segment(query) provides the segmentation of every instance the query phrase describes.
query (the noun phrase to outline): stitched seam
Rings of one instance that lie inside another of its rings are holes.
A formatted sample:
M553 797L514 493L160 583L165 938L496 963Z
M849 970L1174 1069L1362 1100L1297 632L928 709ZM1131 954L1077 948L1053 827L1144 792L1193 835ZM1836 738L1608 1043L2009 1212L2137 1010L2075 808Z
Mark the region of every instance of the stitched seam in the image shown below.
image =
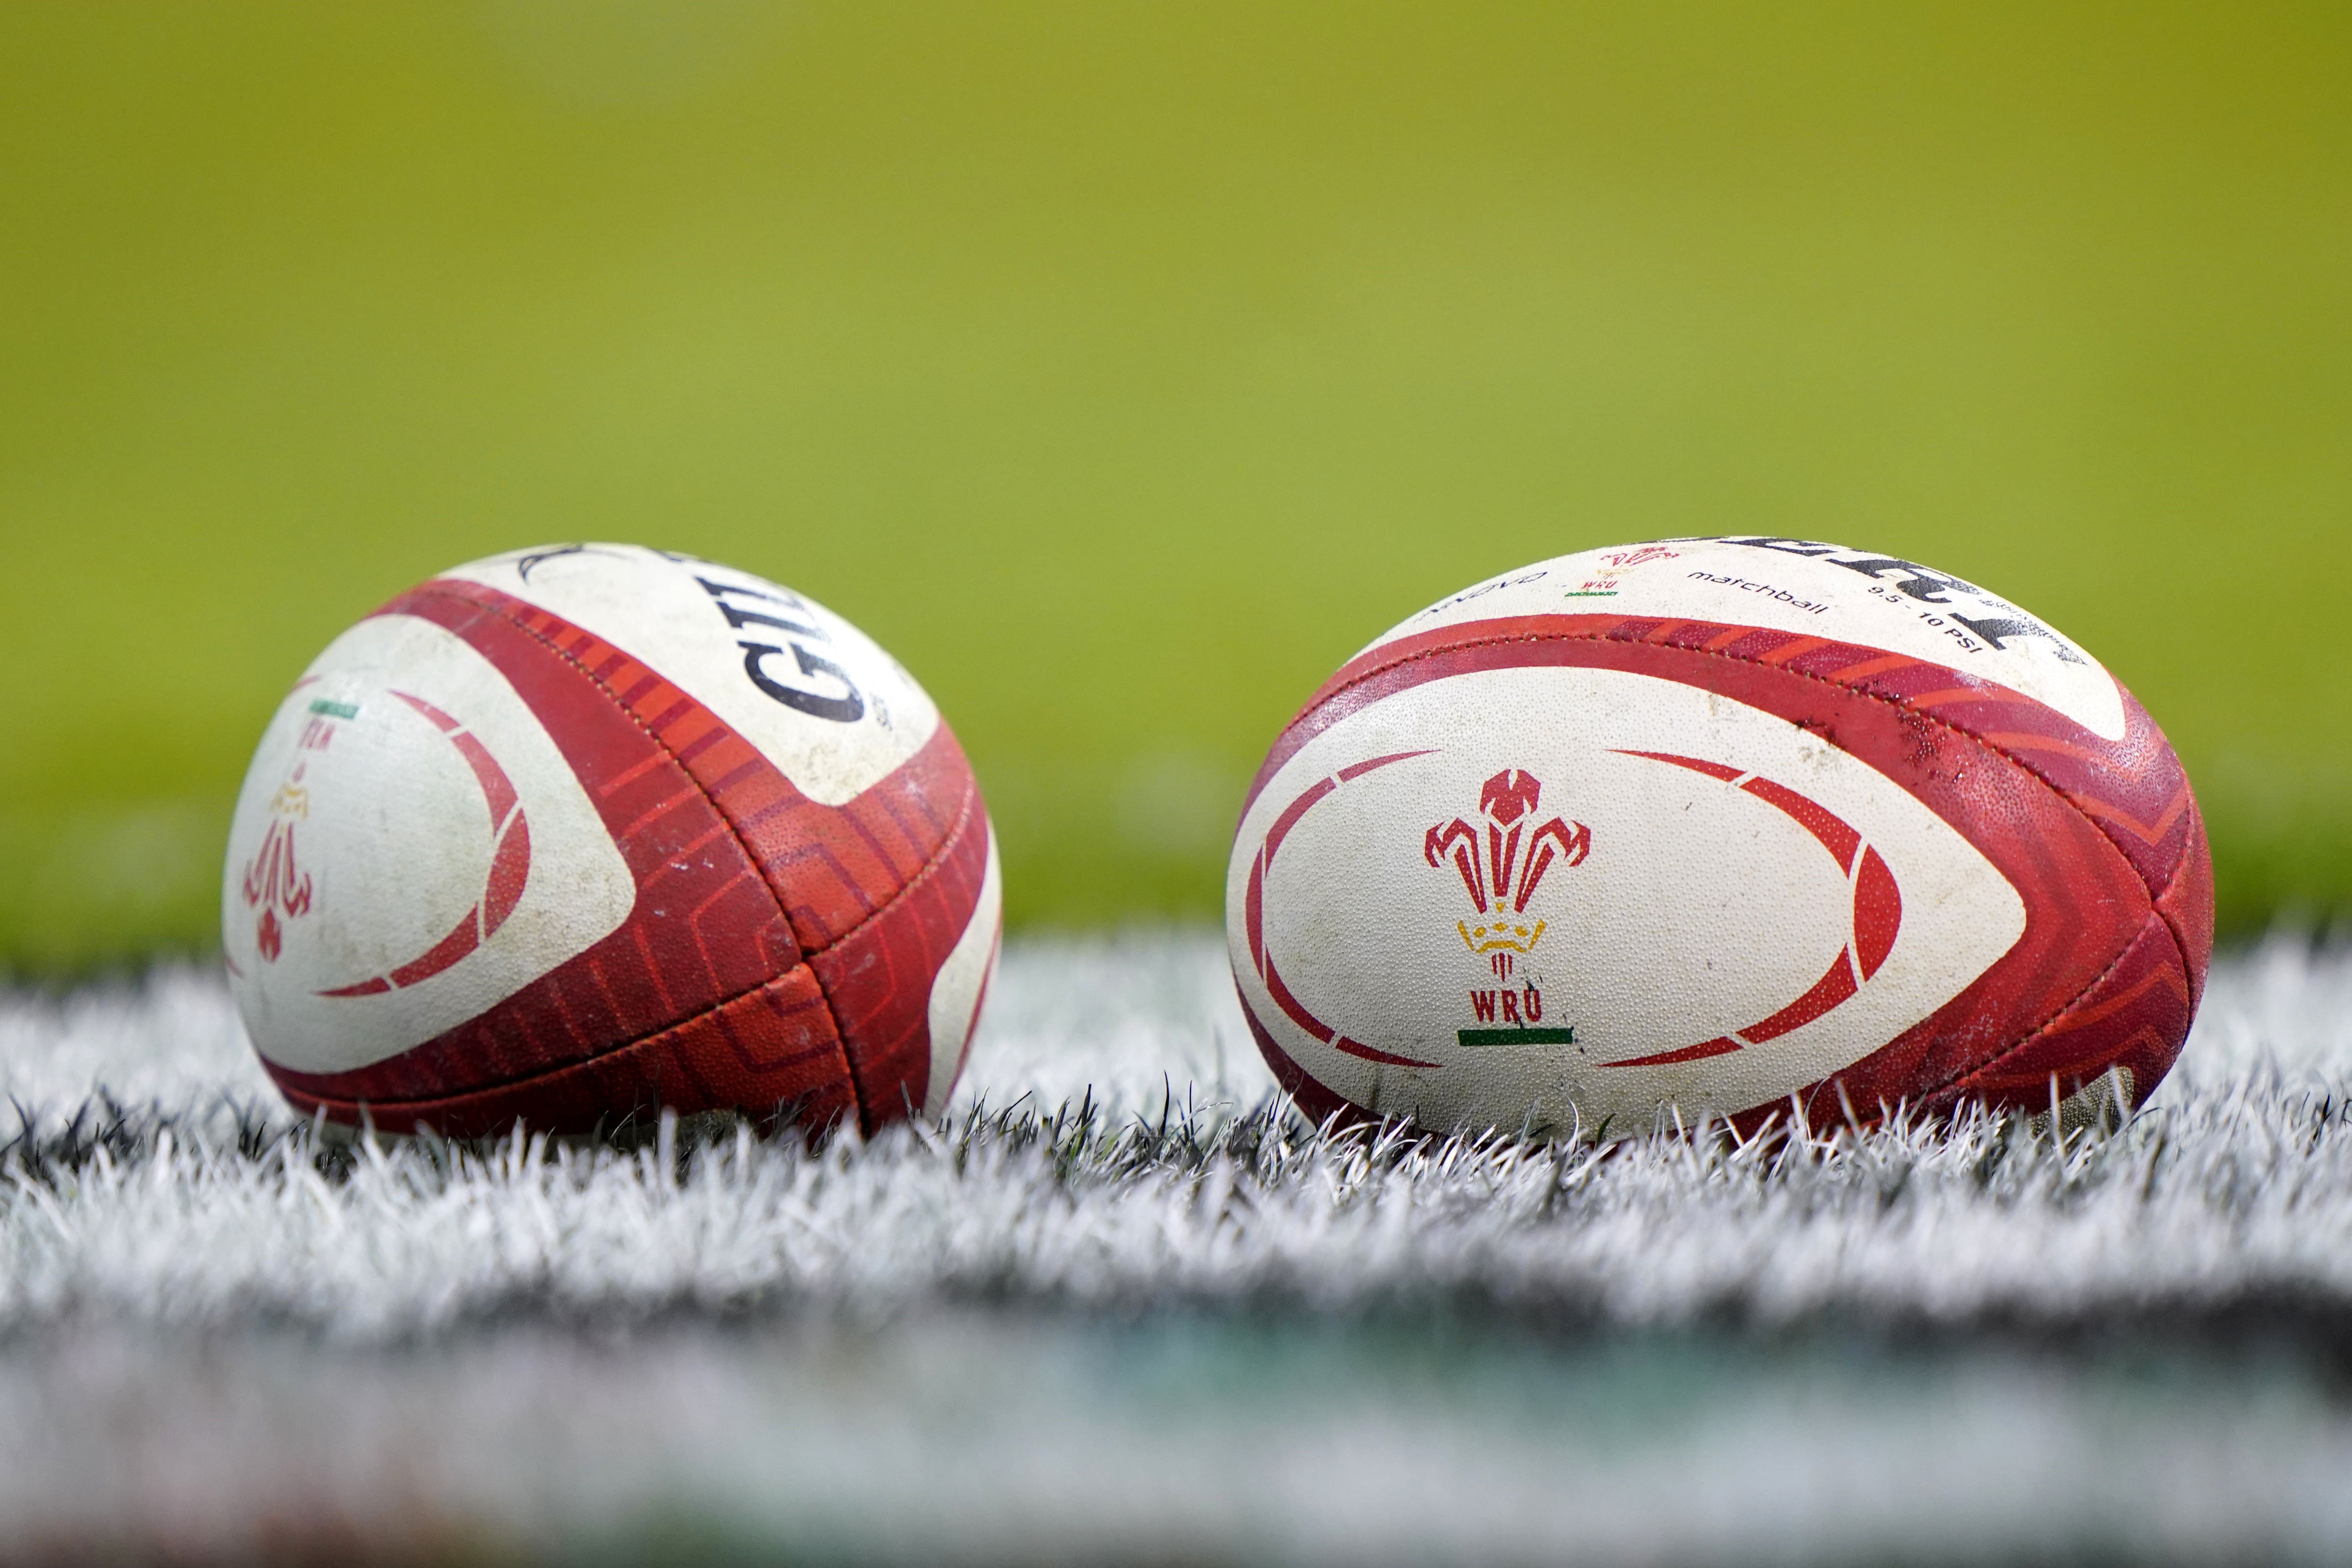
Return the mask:
M2151 899L2152 906L2177 889L2189 869L2194 857L2189 851L2189 841L2185 839L2183 855L2161 889L2151 889ZM2192 794L2191 811L2195 810ZM2196 835L2189 835L2189 838L2194 838Z
M969 825L977 791L975 783L967 775L963 797L957 815L948 832L942 838L940 848L928 858L914 875L885 901L871 910L857 922L820 948L801 950L801 963L808 967L828 1019L834 1029L837 1054L840 1058L845 1079L850 1089L853 1100L858 1105L862 1122L868 1113L855 1068L849 1058L846 1036L830 994L813 963L814 958L837 950L851 939L887 914L904 900L937 874L956 842L958 835ZM542 634L523 624L499 607L482 605L463 595L420 587L416 593L433 592L436 596L495 614L518 630L536 640L570 664L605 694L665 754L669 757L727 827L763 887L770 892L779 915L790 931L792 922L790 912L761 870L760 861L742 837L741 829L736 820L709 793L683 761L677 757L676 751L670 747L627 706L604 679L590 669L570 652L557 646ZM626 655L631 660L659 679L667 679L641 660L635 659L634 655ZM751 993L748 991L727 1000L731 1002ZM761 985L771 984L783 976L774 976ZM679 691L691 698L692 694L680 686ZM511 1081L518 1082L532 1081L527 1079ZM592 1057L583 1060L593 1061L597 1058ZM698 1018L706 1015L698 1014L694 1016ZM727 1005L726 1001L716 1005ZM943 728L945 722L943 718L940 721ZM604 640L600 637L596 639L601 642ZM795 946L799 941L795 935Z
M958 815L939 847L895 894L832 942L803 955L809 959L836 951L851 939L885 916L939 872L956 843L958 837L971 822L972 803L977 795L976 785L968 780Z
M1992 1058L1954 1073L1921 1096L1923 1100L1941 1092L1968 1077L1983 1072L1990 1072L2054 1029L2067 1016L2111 976L2146 936L2147 922L2095 979L2042 1024ZM2149 918L2166 930L2167 941L2173 939L2159 912L2151 910Z
M1842 692L1862 696L1943 728L1951 734L2012 763L2035 780L2092 828L2149 894L2152 915L2161 921L2161 911L2155 909L2156 891L2103 827L2063 790L2036 768L2002 747L1899 699L1834 681L1827 677L1734 655L1724 649L1691 648L1670 645L1628 645L1661 647L1700 657L1746 664L1822 684ZM1370 669L1328 692L1315 706L1318 710L1365 681L1393 669L1468 647L1498 647L1517 642L1612 643L1620 640L1594 634L1527 633L1463 640L1413 653ZM2137 933L2095 980L2032 1030L1990 1060L1956 1071L1922 1093L1922 1100L1939 1093L1970 1074L1989 1069L2042 1037L2111 974L2138 942Z
M619 696L605 680L588 668L575 655L559 647L541 633L524 624L499 606L484 605L467 596L433 588L428 584L414 591L419 595L429 595L496 616L515 629L536 641L570 665L593 684L672 762L727 828L763 889L769 892L779 919L784 923L788 933L792 931L790 915L764 876L760 874L760 863L742 837L740 829L731 816L721 808L669 745L645 722ZM842 1073L851 1090L853 1100L859 1103L862 1120L863 1108L862 1097L858 1094L856 1075L849 1059L845 1039L829 994L811 965L811 974L835 1036ZM633 661L653 673L652 668L630 656ZM811 955L801 953L802 963L807 963ZM761 984L771 984L782 976L772 976Z
M820 952L826 952L836 951L851 938L882 918L921 886L934 878L946 860L959 836L971 824L972 805L978 795L976 783L968 777L963 801L954 824L942 840L940 847L899 890L860 922ZM830 1012L832 1001L823 978L811 963L811 972ZM850 1080L852 1094L859 1104L863 1117L865 1106L860 1087L853 1071ZM908 1120L914 1120L919 1108L907 1105ZM925 1012L926 1043L929 1037L929 1011L927 1003ZM907 1100L905 1084L898 1085L901 1100ZM976 895L974 914L978 913ZM985 874L983 866L982 881L984 885Z
M2182 979L2189 985L2192 999L2197 995L2197 983L2192 963L2182 932L2162 908L2160 900L2178 888L2189 870L2193 857L2185 846L2181 862L2166 883L2164 889L2152 900L2152 913L2163 927L2179 960ZM2194 1005L2192 1001L2191 1012L2193 1023Z

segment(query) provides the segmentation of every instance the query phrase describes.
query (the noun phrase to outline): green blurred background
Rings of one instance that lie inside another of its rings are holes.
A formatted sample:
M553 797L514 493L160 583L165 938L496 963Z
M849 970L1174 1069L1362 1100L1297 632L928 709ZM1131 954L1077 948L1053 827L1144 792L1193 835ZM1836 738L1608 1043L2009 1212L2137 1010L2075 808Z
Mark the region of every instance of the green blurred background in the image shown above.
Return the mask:
M2158 716L2187 757L2210 816L2229 927L2352 908L2352 711L2338 624L2352 562L2352 7L2253 5L893 4L495 0L495 4L14 6L0 10L0 606L11 672L0 773L0 965L42 973L211 943L221 834L247 751L282 689L320 645L376 602L444 564L523 543L602 535L688 549L782 578L862 622L928 683L969 744L1002 826L1012 913L1033 925L1213 912L1231 815L1262 747L1323 674L1388 623L1491 570L1612 540L1739 529L1824 537L1921 557L2029 605L2095 650Z

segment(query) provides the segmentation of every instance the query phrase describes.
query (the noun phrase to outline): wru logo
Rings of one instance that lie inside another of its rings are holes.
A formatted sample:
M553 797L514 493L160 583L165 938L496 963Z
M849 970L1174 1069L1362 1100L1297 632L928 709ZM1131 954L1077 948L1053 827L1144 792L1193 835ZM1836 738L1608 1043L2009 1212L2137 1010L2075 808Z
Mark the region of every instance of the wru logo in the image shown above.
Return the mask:
M1486 958L1496 979L1509 982L1518 955L1531 954L1545 931L1545 921L1523 921L1529 901L1554 862L1571 868L1584 861L1591 848L1591 829L1556 816L1538 825L1535 820L1542 794L1539 781L1522 770L1507 769L1485 781L1480 796L1484 832L1459 817L1427 830L1423 856L1433 868L1454 868L1482 918L1477 924L1458 921L1457 930L1468 950ZM1574 1026L1533 1028L1544 1016L1541 994L1532 978L1521 989L1474 990L1468 995L1477 1026L1508 1025L1507 1028L1475 1026L1457 1032L1464 1046L1574 1043Z
M1558 816L1530 829L1528 826L1540 801L1541 783L1523 770L1507 769L1486 780L1481 790L1480 806L1486 819L1483 847L1478 830L1460 817L1429 829L1423 845L1428 865L1442 868L1450 858L1480 914L1522 913L1555 858L1570 868L1582 862L1590 849L1591 831L1581 823L1569 824Z
M358 710L351 705L321 700L310 704L310 717L298 740L296 762L268 804L271 820L263 842L243 870L240 888L247 907L257 910L256 946L264 962L276 962L282 950L284 931L279 914L290 921L307 914L312 906L312 878L296 866L295 822L309 816L310 791L303 783L309 763L307 753L327 752L335 733L334 719L354 717Z

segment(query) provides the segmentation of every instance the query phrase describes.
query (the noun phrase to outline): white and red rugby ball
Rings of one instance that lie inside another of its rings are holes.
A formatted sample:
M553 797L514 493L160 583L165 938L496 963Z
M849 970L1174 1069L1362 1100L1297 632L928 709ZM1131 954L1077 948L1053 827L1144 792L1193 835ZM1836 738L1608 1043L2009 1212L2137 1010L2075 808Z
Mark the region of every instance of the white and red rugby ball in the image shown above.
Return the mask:
M2011 604L1916 563L1797 539L1676 539L1563 556L1488 580L1415 615L1347 663L1282 732L1254 783L1237 833L1226 886L1230 954L1249 1025L1277 1079L1309 1115L1621 1135L1713 1113L1752 1127L1798 1106L1814 1124L1974 1103L2039 1110L2145 1097L2176 1059L2200 994L2211 945L2212 872L2199 810L2177 756L2147 712L2084 650Z
M457 567L399 596L336 638L298 681L265 732L236 805L225 873L224 941L233 992L253 1044L290 1103L341 1122L474 1137L512 1126L588 1132L656 1108L796 1116L811 1129L940 1112L955 1080L999 946L1000 877L992 830L967 759L929 697L889 656L843 618L778 584L705 561L632 546L593 543L518 552Z

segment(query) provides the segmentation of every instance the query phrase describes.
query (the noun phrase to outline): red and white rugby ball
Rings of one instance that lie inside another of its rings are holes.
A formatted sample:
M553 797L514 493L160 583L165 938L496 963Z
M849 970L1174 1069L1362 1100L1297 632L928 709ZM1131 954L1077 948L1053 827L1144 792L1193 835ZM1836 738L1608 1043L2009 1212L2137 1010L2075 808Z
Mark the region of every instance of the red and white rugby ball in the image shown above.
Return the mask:
M587 1132L656 1106L875 1126L945 1107L999 945L1000 878L992 831L968 762L929 697L890 657L840 616L775 584L710 563L633 546L593 544L516 552L456 568L402 595L337 638L298 681L261 740L237 804L226 860L223 936L234 994L253 1044L289 1102L342 1122L470 1137L512 1126Z
M2211 871L2201 820L2178 757L2141 707L2088 654L2029 614L1960 580L1906 561L1790 538L1678 539L1564 556L1482 583L1410 618L1348 662L1283 731L1255 781L1237 833L1226 887L1230 952L1247 1019L1276 1076L1310 1115L1407 1119L1424 1126L1645 1132L1664 1114L1731 1116L1750 1126L1798 1105L1815 1124L1972 1102L2035 1109L2147 1094L2176 1059L2200 994L2211 946Z

